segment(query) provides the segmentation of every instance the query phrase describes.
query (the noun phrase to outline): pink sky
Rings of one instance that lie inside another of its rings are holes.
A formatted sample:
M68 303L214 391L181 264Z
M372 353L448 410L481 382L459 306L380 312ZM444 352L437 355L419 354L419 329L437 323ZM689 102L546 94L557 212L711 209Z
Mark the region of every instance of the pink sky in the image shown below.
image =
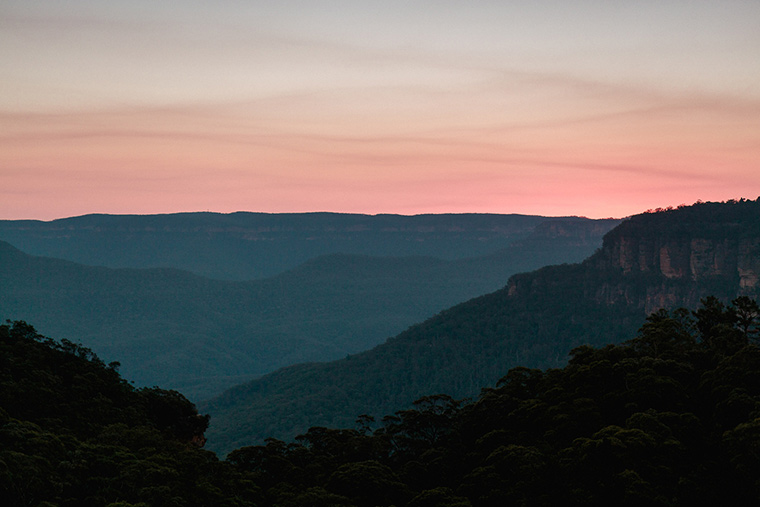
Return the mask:
M653 208L701 201L760 196L760 2L521 2L473 4L451 1L372 2L354 1L298 2L187 2L181 11L164 9L153 2L28 1L3 2L0 18L0 219L48 219L90 213L161 213L198 210L287 212L324 211L375 213L481 212L621 217Z

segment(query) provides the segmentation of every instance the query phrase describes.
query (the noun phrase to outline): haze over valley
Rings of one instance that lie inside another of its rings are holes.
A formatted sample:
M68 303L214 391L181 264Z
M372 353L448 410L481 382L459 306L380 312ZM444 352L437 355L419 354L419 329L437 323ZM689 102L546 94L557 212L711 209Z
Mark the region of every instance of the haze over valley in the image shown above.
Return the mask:
M520 499L554 506L576 497L579 504L602 505L611 499L649 503L666 494L675 506L692 504L695 498L751 506L760 496L754 477L760 362L760 200L701 203L640 214L618 223L574 218L542 220L529 235L490 255L451 260L428 257L378 257L342 254L323 255L272 278L243 282L215 280L173 268L107 268L30 255L0 241L0 300L4 309L17 305L53 326L62 321L84 336L95 325L94 348L117 343L118 314L127 317L123 336L141 355L121 346L135 372L140 361L161 358L141 370L149 374L168 371L191 390L196 387L187 370L204 375L197 396L248 349L252 358L276 342L226 341L236 311L260 319L287 301L286 324L304 320L295 337L319 327L324 311L371 328L403 309L387 301L411 305L424 300L426 291L463 295L456 272L471 282L500 264L571 256L591 247L606 229L601 246L579 263L555 265L512 275L501 289L452 306L367 350L330 361L294 364L233 387L197 407L179 391L137 386L119 373L122 366L83 343L46 337L21 320L0 325L0 459L5 465L0 490L14 505L43 500L67 504L125 502L159 505L182 498L186 504L297 505L493 505ZM286 342L280 353L307 348L304 342ZM216 332L192 343L204 323ZM274 285L285 291L270 306ZM337 301L328 308L307 303ZM235 380L227 375L216 390ZM173 337L170 321L180 330Z
M123 374L140 385L177 389L198 402L238 383L291 364L333 359L361 352L452 305L502 287L512 274L549 264L580 261L601 245L601 237L618 221L505 215L377 216L321 214L286 215L238 214L188 214L143 217L91 216L51 222L0 221L0 236L39 254L59 254L98 266L24 254L7 243L0 243L0 315L33 322L42 333L82 342L106 359L121 361ZM215 280L175 268L180 267L223 277L281 272L276 275L249 281ZM129 268L106 268L107 264L134 266Z
M0 4L0 504L13 506L104 507L186 506L265 507L721 506L756 507L760 497L760 0L462 2L451 0L199 1L3 0Z

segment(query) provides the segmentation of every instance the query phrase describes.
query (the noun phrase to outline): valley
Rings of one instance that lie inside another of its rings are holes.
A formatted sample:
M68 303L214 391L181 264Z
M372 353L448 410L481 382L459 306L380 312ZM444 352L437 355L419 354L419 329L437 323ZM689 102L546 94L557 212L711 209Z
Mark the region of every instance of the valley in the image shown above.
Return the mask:
M141 386L159 385L182 392L196 402L207 399L232 386L292 364L337 359L369 349L414 324L460 302L501 288L513 274L556 263L579 262L601 245L601 236L618 222L613 220L561 219L529 217L464 216L451 225L452 217L426 217L426 221L445 220L452 252L461 252L465 244L473 244L472 255L485 247L470 237L490 232L499 246L509 238L509 243L484 255L454 259L417 255L401 256L412 243L418 252L449 251L427 236L436 230L411 226L418 238L411 242L404 227L396 240L398 256L339 253L319 255L270 278L242 281L212 279L177 268L183 263L161 267L119 268L86 265L54 258L28 255L6 243L0 243L0 317L31 322L43 333L81 342L106 359L121 361L123 374ZM162 256L151 252L143 231L135 236L122 226L125 217L82 217L95 221L65 237L55 236L68 250L101 252L99 258L89 260L96 264L115 263L102 248L119 232L124 236L110 248L129 243L125 251L142 252L142 262ZM331 243L335 219L373 221L373 217L330 216L317 228L314 215L305 215L298 230L309 230L309 239L299 236L297 243L308 252L314 242ZM206 220L230 218L201 215L202 221L186 223L195 216L141 217L140 222L183 220L188 233L183 242L192 243L208 232L202 227ZM377 236L365 230L359 243L366 252L389 236L384 222ZM172 228L163 247L179 258L193 257L195 249L182 250ZM233 254L224 242L205 244L222 265ZM273 242L285 257L293 247L292 241ZM30 229L32 237L51 232L43 222ZM149 234L160 235L160 227ZM418 218L407 217L413 225Z

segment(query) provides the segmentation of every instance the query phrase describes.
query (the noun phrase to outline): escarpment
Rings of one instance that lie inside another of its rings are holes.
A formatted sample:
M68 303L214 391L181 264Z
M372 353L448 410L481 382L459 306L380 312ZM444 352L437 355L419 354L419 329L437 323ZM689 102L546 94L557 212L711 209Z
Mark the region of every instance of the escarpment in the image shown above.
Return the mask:
M692 206L641 214L627 219L605 236L602 249L582 264L565 268L572 272L573 283L583 287L583 296L602 305L614 305L621 304L638 307L646 313L662 308L681 306L694 307L704 296L713 295L728 299L743 295L757 297L760 292L760 201L743 201L722 203L699 203ZM558 276L550 269L513 277L508 288L511 297L528 294L553 283L551 279Z

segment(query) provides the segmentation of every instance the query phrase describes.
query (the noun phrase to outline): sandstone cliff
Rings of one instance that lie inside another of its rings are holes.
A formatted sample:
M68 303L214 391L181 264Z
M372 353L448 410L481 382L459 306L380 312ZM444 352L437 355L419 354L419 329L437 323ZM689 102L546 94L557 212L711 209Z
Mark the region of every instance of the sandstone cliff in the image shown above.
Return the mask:
M699 203L692 206L646 213L629 218L605 236L602 249L578 267L577 282L585 287L585 297L606 305L622 304L637 306L647 313L658 309L682 306L695 307L703 296L713 294L725 299L746 295L756 298L760 292L760 200L754 201L732 201L725 203ZM540 281L542 270L533 274L515 277L511 280L508 291L511 296L529 293L550 280Z

